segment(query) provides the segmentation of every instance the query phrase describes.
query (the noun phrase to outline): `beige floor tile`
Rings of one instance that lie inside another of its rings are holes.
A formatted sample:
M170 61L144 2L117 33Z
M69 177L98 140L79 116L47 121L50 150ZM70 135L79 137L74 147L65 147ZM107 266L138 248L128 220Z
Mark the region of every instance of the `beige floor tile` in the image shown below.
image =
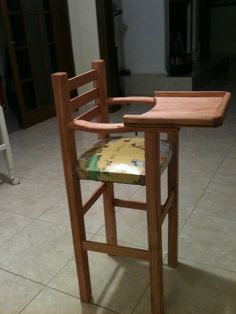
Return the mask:
M142 202L146 202L146 187L144 186L136 186L136 188L133 192L128 199L131 200ZM164 203L166 199L167 195L167 171L164 171L161 178L161 199L162 203ZM127 188L126 189L127 191Z
M201 197L203 193L206 188L209 181L208 177L207 180L205 180L201 178L195 178L193 179L190 175L189 177L185 177L181 175L179 181L179 209L185 211L190 211L194 208Z
M212 142L206 139L202 140L194 139L191 137L183 145L180 150L180 176L184 176L186 178L190 177L196 180L209 180L221 164L227 153L232 145L232 142L220 142L214 141Z
M0 249L0 267L4 269L44 284L48 282L71 258L73 255L71 233L69 229L41 221L35 221L34 223L27 227L21 232L11 239L4 245Z
M87 232L94 233L96 233L104 224L104 214L103 203L102 199L99 199L90 209L86 214L85 217L85 224Z
M219 141L221 142L215 141L213 142L209 141L206 137L203 141L201 140L193 141L191 135L184 143L180 150L180 157L185 159L202 158L206 158L219 159L217 160L224 158L227 152L231 147L233 143Z
M194 158L190 158L180 159L179 165L180 163L179 169L180 175L185 177L196 178L201 178L201 179L206 181L213 176L222 161L221 159L214 159L203 157L192 157Z
M49 208L49 210L42 215L39 219L42 220L54 223L69 228L71 227L70 220L68 204L66 197L64 199L57 203L53 206ZM88 213L85 216L86 231L89 233L96 233L104 224L104 217L102 204L102 200L98 200L96 204L92 206Z
M116 215L117 221L117 231L118 239L119 243L126 246L130 246L134 247L147 249L148 245L147 227L147 223L146 212L137 210L123 208L118 211ZM179 230L181 230L186 221L190 215L190 211L184 211L180 210L179 213ZM162 229L163 252L167 251L167 219L163 224ZM99 236L105 237L105 227L102 227L97 234Z
M34 177L34 173L39 174L38 168L44 170L48 168L54 164L58 164L61 162L61 158L59 148L59 144L55 143L50 143L50 138L47 138L47 141L42 144L39 143L35 145L36 140L32 139L27 145L23 144L19 138L18 141L20 142L12 146L12 151L17 175L25 177Z
M236 236L236 222L212 216L202 215L204 214L193 213L182 231L180 236L179 253L180 257L204 263L210 265L219 267L234 271L236 271L236 244L235 240Z
M68 202L66 194L66 189L67 188L63 187L61 189L63 194L61 196L65 195L65 197L55 204L53 204L41 217L40 215L40 219L59 224L70 228L69 210L68 206ZM100 184L99 182L90 181L86 181L82 180L81 187L82 194L82 198L84 202L88 199L91 194ZM97 207L101 206L101 201L99 202L98 200L98 204L94 206Z
M0 245L1 245L28 225L33 221L32 219L13 214L0 210Z
M195 128L195 129L191 136L193 141L200 142L207 144L208 143L225 142L231 143L235 141L236 135L236 127L229 127L225 125L222 126L217 128Z
M125 243L133 245L135 247L143 248L147 248L147 221L146 212L144 211L124 208L120 208L116 215L117 225L117 231L119 243ZM102 228L98 233L98 235L105 236L105 228Z
M49 287L54 288L62 292L64 292L76 297L79 297L79 287L78 283L76 267L74 258L72 258L60 272L46 285Z
M193 209L197 202L200 198L206 187L209 182L209 178L208 176L206 180L203 178L193 178L189 176L187 177L182 176L184 175L180 175L179 182L179 209L182 210L188 211L188 212ZM146 194L145 187L139 187L137 191L133 194L132 195L131 199L144 202L146 201ZM164 203L166 199L166 180L167 182L166 171L162 177L162 203Z
M90 269L94 304L99 305L122 314L131 313L131 311L142 295L149 282L149 273L147 263L132 259L115 257L110 257L106 254L94 253L90 252L89 257ZM78 285L74 261L73 259L49 284L49 286L73 295L78 297ZM100 240L97 236L95 240Z
M134 247L147 248L147 219L145 211L123 208L119 208L116 215L117 223L117 230L119 243L121 243L124 245L130 245ZM188 193L186 202L186 194L185 197L185 204L184 204L182 199L180 203L185 210L179 210L179 229L180 231L189 216L191 212L189 209L193 207L192 203L194 199L198 200L200 193L196 195L196 190L195 193ZM133 194L131 198L132 200L146 202L146 192L144 187L139 187L137 191ZM163 223L163 250L166 251L167 249L167 223ZM105 235L105 227L103 227L98 231L97 235L104 237ZM183 205L186 205L188 200L188 207Z
M236 144L234 144L231 148L227 156L229 158L231 158L235 159L236 157ZM235 117L234 120L235 122Z
M235 188L236 188L236 159L226 159L219 169L215 175L213 179L214 182L220 183L223 185L229 185Z
M139 186L135 185L119 184L114 184L114 189L115 197L120 198L128 199L132 197L133 193L134 194L137 190L138 192Z
M70 222L68 204L66 197L54 205L49 208L40 218L40 219L58 224L66 227L70 227ZM86 229L88 233L96 233L104 224L104 216L103 201L101 196L97 201L86 214L85 217ZM131 195L137 190L138 186L131 186L127 192L127 186L123 184L115 184L115 197L127 198ZM94 190L100 183L95 182L91 181L86 181L82 180L82 193L84 197L84 201L89 197Z
M207 314L234 314L236 311L236 273L223 270L211 267L205 266L199 263L194 263L181 259L179 265L174 269L166 267L165 266L164 275L165 314L198 314L202 313ZM133 313L136 314L150 314L150 291L149 288Z
M42 215L38 218L41 220L47 221L53 223L69 228L71 227L70 220L68 204L67 198L63 198L63 199L52 206Z
M139 186L134 185L118 184L114 184L114 189L115 197L126 198L128 198L134 193L138 190ZM101 185L101 182L98 182L90 180L81 180L81 189L82 193L83 201L87 201L86 200L95 190L97 188Z
M33 282L14 275L4 271L0 270L0 314L18 314L21 309L42 289L42 286L38 284Z
M94 181L90 180L81 180L81 189L82 197L83 201L87 201L86 200L90 195L92 193L101 185L101 182Z
M27 179L36 180L34 181L41 184L50 185L48 184L58 185L58 184L64 186L65 182L64 181L64 175L61 161L53 160L52 161L48 161L46 165L39 164L33 168L17 170L17 174L22 180Z
M203 213L209 215L215 215L226 219L235 220L236 222L236 196L235 192L236 190L236 186L227 184L223 184L218 182L213 181L210 184L197 205L195 211L199 213Z
M105 307L123 314L130 313L135 304L136 304L142 295L149 281L149 270L146 263L131 259L123 258L114 258L99 254L91 259L91 276L94 278L92 286L93 290L93 297L94 303Z
M90 304L82 304L79 299L59 292L48 288L45 288L21 313L24 314L46 314L44 313L51 314L108 314L112 314L112 312L94 305Z
M1 193L0 204L0 210L8 211L13 213L26 216L32 218L37 218L43 213L51 206L56 203L65 196L65 192L64 187L60 186L60 185L40 183L30 180L21 180L21 182L18 186L5 187L5 190L0 192Z

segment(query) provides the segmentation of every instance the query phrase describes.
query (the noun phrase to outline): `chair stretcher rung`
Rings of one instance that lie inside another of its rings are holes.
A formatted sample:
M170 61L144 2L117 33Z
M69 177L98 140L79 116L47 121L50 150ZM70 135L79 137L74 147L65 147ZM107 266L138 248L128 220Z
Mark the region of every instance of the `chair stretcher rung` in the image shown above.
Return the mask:
M91 241L83 241L83 249L85 250L89 250L97 252L110 254L114 255L127 257L140 259L143 260L149 260L149 252L146 250L139 249L126 247L121 246L111 245L103 243Z
M114 205L118 207L124 207L134 209L146 210L146 203L134 201L132 201L120 199L115 198L114 201Z
M85 203L83 206L83 213L86 214L86 213L90 208L97 200L102 194L105 190L106 188L106 184L103 183L91 196Z
M172 205L174 200L174 190L173 192L172 190L170 195L163 206L162 207L162 211L161 215L162 223L163 223L167 213L168 213L171 208Z

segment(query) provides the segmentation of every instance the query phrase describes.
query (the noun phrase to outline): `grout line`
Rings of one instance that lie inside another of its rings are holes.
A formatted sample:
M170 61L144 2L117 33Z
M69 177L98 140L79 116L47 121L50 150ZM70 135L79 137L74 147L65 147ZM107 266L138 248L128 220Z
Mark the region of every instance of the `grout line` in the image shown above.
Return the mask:
M215 269L222 270L233 273L234 274L236 274L236 269L234 272L234 270L223 267L222 267L215 265L210 264L198 261L199 260L190 259L192 258L187 258L179 256L180 259L181 257L181 260L185 260L191 262L195 263L193 264L198 264L213 268Z
M79 297L67 292L54 287L49 286L45 286L45 288L53 290L57 292L62 293L69 296L74 298L78 300L81 300L80 297Z
M87 303L93 305L97 307L105 310L115 314L123 314L121 313L120 313L111 309L108 308L95 303L94 304L91 300L91 302Z
M34 223L36 219L33 219L33 220L19 231L13 235L8 239L0 245L0 249L1 248L15 237L23 232L23 231ZM23 217L30 218L26 216L25 216Z
M55 279L58 274L66 268L69 263L73 261L74 257L74 253L73 255L61 268L57 271L55 275L53 275L45 285L46 286L51 288L52 287L48 286L50 283L51 282Z
M42 286L45 287L46 285L42 283L35 280L31 279L19 274L13 272L5 269L1 267L0 266L0 270L8 273L17 277L19 277L25 280L30 281L37 284Z
M134 313L140 303L142 299L146 293L150 285L151 284L148 284L139 298L136 304L131 311L131 314Z
M23 306L19 312L17 313L19 314L23 312L28 306L29 305L30 305L35 298L47 287L43 286L38 292L39 293L36 293L32 299L24 305Z
M210 178L208 184L207 184L202 192L199 197L197 202L196 202L189 215L180 229L178 233L179 234L181 233L185 226L187 224L191 217L193 213L194 213L197 206L202 198L204 194L205 193L212 182L214 177L219 169L223 163L225 159L236 142L236 140L234 141L233 141L231 145L228 149L218 166Z

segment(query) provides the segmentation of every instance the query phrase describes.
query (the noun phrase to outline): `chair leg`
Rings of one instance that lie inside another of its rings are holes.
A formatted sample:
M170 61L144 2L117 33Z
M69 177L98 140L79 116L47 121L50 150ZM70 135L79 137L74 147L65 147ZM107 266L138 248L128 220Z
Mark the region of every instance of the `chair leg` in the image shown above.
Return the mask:
M168 167L168 191L169 195L174 190L174 203L168 215L168 265L171 267L176 267L178 262L178 157L179 143L178 139L179 133L178 128L175 132L168 134L168 140L175 145L175 153Z
M107 243L112 245L116 245L117 243L117 239L116 220L115 209L113 201L114 199L114 187L113 183L106 183L106 189L103 194L104 209L105 221L106 235Z
M151 300L152 314L164 314L164 302L163 279L162 245L161 216L161 204L160 167L159 163L160 157L160 140L159 135L151 132L145 132L146 175L146 184L147 206L148 232L149 245L150 263L150 280Z
M89 302L92 297L90 276L89 269L88 255L87 251L83 249L83 243L86 239L85 227L81 194L79 179L74 178L72 183L67 181L67 190L69 205L71 222L72 232L76 265L80 290L80 297L82 302Z

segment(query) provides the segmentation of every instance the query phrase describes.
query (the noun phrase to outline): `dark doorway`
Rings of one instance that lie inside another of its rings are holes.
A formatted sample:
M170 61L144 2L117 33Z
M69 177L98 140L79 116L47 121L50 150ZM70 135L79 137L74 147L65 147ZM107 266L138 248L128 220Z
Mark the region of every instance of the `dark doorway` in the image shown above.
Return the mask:
M106 64L106 71L108 86L108 92L109 96L119 96L121 93L119 86L119 79L117 57L117 48L115 44L114 23L113 14L114 16L114 8L112 0L96 0L97 19L98 25L99 45L101 58L105 60Z
M55 113L51 88L50 75L56 71L65 71L72 75L74 74L74 68L68 12L67 1L65 0L58 1L54 0L0 0L1 10L1 22L4 26L6 43L6 47L9 51L6 55L5 70L5 81L6 93L9 108L17 113L21 126L25 128L52 117Z

